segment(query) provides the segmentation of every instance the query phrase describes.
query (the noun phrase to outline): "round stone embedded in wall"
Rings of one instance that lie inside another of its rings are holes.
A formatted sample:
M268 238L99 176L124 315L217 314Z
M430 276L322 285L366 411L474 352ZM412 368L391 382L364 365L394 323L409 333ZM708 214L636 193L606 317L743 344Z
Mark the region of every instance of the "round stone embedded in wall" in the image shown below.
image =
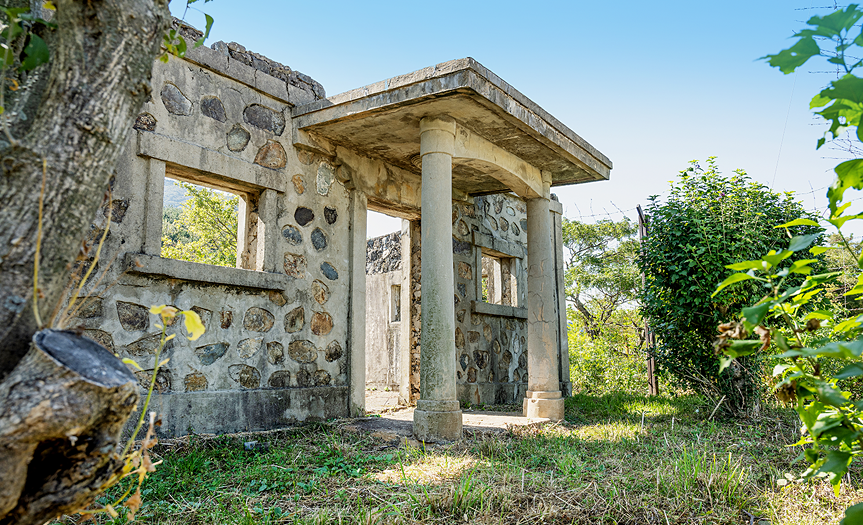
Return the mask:
M489 361L489 353L485 351L481 351L475 350L473 353L474 361L479 369L484 369L488 365Z
M202 365L210 365L226 354L229 344L225 342L220 342L218 343L203 346L195 348L195 353L199 359Z
M506 219L501 217L500 219L499 217L499 226L502 231L507 231L509 227L509 223Z
M466 285L463 283L458 283L457 286L457 290L458 292L462 297L466 297Z
M138 115L134 124L133 128L139 130L153 132L156 130L157 121L154 116L149 113L145 112Z
M266 310L258 307L252 307L246 312L243 323L245 329L257 332L268 332L274 326L274 318L273 314Z
M291 244L295 246L301 244L303 240L301 232L295 227L291 225L287 225L283 228L282 233L283 237Z
M273 373L270 377L268 381L268 386L275 388L286 388L290 386L290 372L286 370L278 370Z
M297 174L292 177L292 181L295 191L298 195L302 195L305 191L304 182L302 176Z
M317 193L323 196L327 196L334 179L335 168L326 162L322 162L318 167L316 180L317 186Z
M509 350L505 350L503 353L499 362L500 368L504 369L508 368L509 364L511 363L513 358L512 354Z
M287 298L283 292L273 290L268 293L268 298L270 301L278 306L284 306L287 302Z
M312 333L320 336L329 334L333 327L333 320L331 315L325 312L314 312L310 324Z
M239 152L245 149L249 142L251 137L249 132L239 124L235 124L226 134L226 140L229 150L235 152Z
M515 211L513 207L509 206L507 206L506 211L507 215L511 216L515 216Z
M250 389L259 388L261 379L260 372L255 368L248 365L240 364L232 365L228 368L230 378L245 388Z
M263 341L263 337L259 337L257 338L249 338L239 341L237 348L238 355L242 358L246 359L253 356L261 349Z
M472 267L468 264L464 262L458 262L458 274L462 279L472 280Z
M282 145L275 141L270 140L263 146L259 150L253 163L272 169L279 169L285 167L287 160L286 154Z
M229 329L232 323L233 311L220 311L220 325L222 329Z
M296 374L297 384L300 387L310 387L313 383L312 374L308 371L304 369L300 369Z
M501 346L498 340L494 340L492 344L493 351L497 354L500 354L501 348Z
M477 370L472 367L467 370L467 381L470 383L475 383L477 378Z
M467 353L462 353L459 359L459 363L462 369L462 370L466 370L470 363L470 357Z
M161 333L155 333L141 338L126 346L126 350L130 353L137 356L150 356L155 354L161 343ZM164 350L167 350L173 347L174 340L168 340L165 344ZM85 331L85 336L87 336L87 331Z
M174 85L170 83L166 83L163 87L160 94L165 108L172 114L184 116L191 114L192 102Z
M283 346L280 342L276 341L271 341L266 344L267 352L267 359L271 364L276 365L282 363L284 360L284 350Z
M518 235L520 235L520 230L517 225L513 223L510 228L512 233L517 236Z
M172 377L170 369L162 367L157 371L154 387L154 391L161 393L167 393L172 391ZM150 387L153 375L153 369L145 369L147 370L136 371L135 374L139 384L143 389L148 390Z
M327 205L324 209L324 216L327 223L331 225L337 221L338 215L336 208Z
M187 392L202 391L207 389L208 383L205 375L196 371L185 376L184 381L185 391Z
M464 220L459 220L457 224L457 231L459 235L463 237L468 235L470 232L470 230L467 224Z
M480 339L480 335L479 332L473 331L469 331L468 334L468 340L470 344L474 345L478 344Z
M498 226L497 222L495 218L491 216L487 216L486 218L488 222L490 229L496 231L498 230Z
M519 222L521 226L521 229L526 232L528 228L526 219L521 219Z
M313 378L315 386L325 386L331 384L331 377L329 373L323 370L318 370L314 373Z
M327 238L325 233L319 228L315 228L312 232L311 236L311 240L312 244L317 251L323 251L327 246Z
M501 197L499 196L495 196L494 199L495 200L494 205L494 209L496 214L500 214L502 212L503 208L503 201Z
M297 341L293 341L289 344L288 351L288 355L295 361L301 363L309 363L313 362L317 359L318 351L314 344L306 340L299 340Z
M299 254L285 253L284 258L284 269L286 274L291 277L299 279L304 279L307 265L305 256Z
M304 325L304 306L299 306L287 314L285 316L284 328L286 333L295 333L302 329Z
M304 207L298 207L295 212L294 217L297 223L301 226L305 226L309 224L314 218L314 213L311 209Z
M322 305L326 303L329 298L330 294L329 288L326 284L321 281L316 279L312 284L312 292L315 299L318 303Z
M202 114L208 117L223 123L226 121L226 115L224 106L219 98L214 96L205 96L201 98L200 105Z
M334 267L329 262L325 262L321 264L320 268L324 276L330 280L338 280L338 273Z
M340 359L343 355L342 347L338 341L332 341L326 348L325 354L325 358L327 362L332 362Z
M491 328L489 324L484 324L483 329L483 334L487 342L491 342L493 337L492 329Z
M467 309L462 309L457 312L456 317L456 318L459 323L463 323L465 318L466 310Z
M108 350L114 352L114 345L112 335L102 330L92 329L88 329L83 331L83 336L86 338L96 342Z
M455 331L455 344L456 348L460 348L460 349L464 348L465 344L465 339L464 334L458 326Z
M245 122L265 131L269 131L278 136L282 134L285 128L285 118L281 113L267 107L257 104L251 104L245 108L243 114Z
M149 309L143 306L127 302L117 301L116 306L119 320L122 327L128 331L144 331L148 329L150 325L149 320Z

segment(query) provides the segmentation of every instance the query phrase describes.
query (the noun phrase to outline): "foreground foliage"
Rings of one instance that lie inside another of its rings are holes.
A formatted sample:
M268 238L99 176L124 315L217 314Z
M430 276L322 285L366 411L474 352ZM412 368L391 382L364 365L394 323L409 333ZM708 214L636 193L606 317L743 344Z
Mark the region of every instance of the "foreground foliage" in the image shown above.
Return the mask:
M730 269L740 271L722 282L714 295L732 282L752 281L761 283L767 292L761 299L741 311L740 321L721 326L722 368L743 357L775 349L782 351L772 372L777 398L794 406L802 423L800 444L806 447L802 455L810 465L801 475L802 479L827 478L839 495L841 483L854 460L863 457L863 401L847 388L847 380L863 377L863 315L858 316L844 307L805 311L817 298L831 292L848 285L853 275L857 274L857 283L843 295L855 297L863 294L863 275L859 271L818 273L808 260L791 261L795 254L809 252L814 255L828 251L827 247L808 248L816 240L813 235L789 235L791 241L759 258L730 265ZM863 13L855 3L826 17L813 16L808 22L810 27L796 34L797 44L765 59L785 73L791 73L814 56L831 56L827 61L843 69L846 74L814 97L809 107L822 109L815 113L830 122L830 128L818 142L817 148L847 132L849 140L858 144L863 138L863 79L853 74L863 61L853 57L863 48L863 32L858 29ZM859 257L859 250L840 231L848 221L863 219L863 213L849 213L852 202L843 202L847 189L863 189L863 159L857 158L840 163L835 169L836 178L827 193L830 215L826 222L835 228L846 257ZM863 523L863 503L847 508L844 524ZM801 218L779 225L779 229L818 224L809 218ZM805 276L805 282L794 282L793 276ZM858 267L863 269L863 258L857 258Z
M800 448L787 448L797 438L794 412L778 410L752 422L709 419L713 407L693 397L673 399L616 394L604 396L576 396L566 401L566 424L518 428L504 433L468 433L466 441L447 447L401 446L372 435L345 431L338 422L254 435L210 437L194 436L157 445L151 452L164 462L143 484L143 503L136 518L139 523L181 524L468 523L750 523L750 518L805 525L837 522L845 506L863 500L863 486L845 486L835 499L828 484L820 481L794 483L780 489L775 483L794 467L792 463ZM254 439L269 448L258 452L245 452L243 443ZM77 518L69 517L58 522L73 523ZM122 515L112 523L125 523ZM101 515L101 523L113 522Z
M737 310L761 298L762 289L745 282L734 284L716 296L710 296L717 284L732 272L725 266L743 258L754 258L772 249L779 249L788 241L784 233L772 226L806 215L803 206L790 195L775 193L765 186L754 182L740 169L729 177L721 175L714 158L710 158L704 166L694 161L671 186L670 194L662 201L653 196L648 206L649 233L642 246L638 261L646 280L641 302L644 316L657 336L657 346L652 349L660 368L685 386L718 402L724 399L721 409L736 413L757 407L761 393L760 366L755 358L743 361L722 373L718 371L713 345L717 325L730 319ZM804 225L793 226L800 234L811 234L815 240L821 230L818 226ZM788 261L807 258L794 252Z
M162 257L222 266L235 267L237 260L238 196L232 195L183 182L178 182L189 198L179 208L166 208L163 212Z

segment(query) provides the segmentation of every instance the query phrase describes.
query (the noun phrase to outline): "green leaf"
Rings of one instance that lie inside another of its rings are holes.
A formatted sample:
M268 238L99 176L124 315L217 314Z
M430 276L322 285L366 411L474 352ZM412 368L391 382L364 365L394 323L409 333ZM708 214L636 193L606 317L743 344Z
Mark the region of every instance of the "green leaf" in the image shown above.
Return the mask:
M843 520L840 521L840 525L858 525L863 523L863 503L859 503L847 508L845 511Z
M783 73L788 74L794 72L796 68L804 64L810 58L820 54L821 50L815 40L810 35L802 38L790 48L782 51L775 55L767 55L761 59L767 59L770 66L779 68Z
M719 372L720 374L732 363L734 359L725 355L720 355L719 358L720 365L719 368Z
M828 251L833 250L840 249L837 247L830 247L816 246L809 249L810 253L817 256L822 254Z
M207 38L208 38L212 27L215 20L209 15L205 13L204 15L206 20L206 24L204 33L202 37L194 43L194 48L202 46Z
M804 218L799 218L791 221L774 227L775 228L785 228L793 226L799 226L803 225L814 226L820 226L819 223L813 220Z
M25 57L18 70L25 71L32 70L42 64L47 63L50 59L50 52L48 47L44 40L35 34L30 34L29 41L24 50Z
M751 275L744 273L737 273L730 276L723 281L711 295L711 297L715 297L720 291L734 283L740 282L748 280L755 279L755 277Z
M795 252L808 248L821 234L809 234L811 235L796 236L792 238L789 244L788 250Z
M848 399L843 395L841 391L828 383L824 381L816 381L815 384L817 392L821 401L836 407L840 407L848 403Z
M819 473L827 473L829 480L833 486L835 496L839 497L839 486L842 478L847 471L852 457L850 453L839 451L829 451L824 462L818 470Z
M851 363L845 367L838 373L834 375L834 379L845 379L858 376L863 375L863 364L857 363Z
M766 262L771 266L776 266L783 260L793 255L793 251L789 250L784 250L778 253L773 250L771 250L768 254L762 257L762 260Z
M827 194L829 201L829 206L832 214L835 215L837 205L842 199L845 191L851 188L859 190L863 188L863 159L854 159L840 163L834 168L837 178L829 188Z
M749 355L760 349L763 344L760 340L734 340L730 342L730 346L723 349L723 353L731 358L735 358Z
M759 325L762 321L767 313L773 305L773 302L766 302L766 303L742 309L742 313L745 320L753 325Z
M741 271L745 270L754 269L760 270L764 269L764 265L763 261L759 260L753 260L749 261L744 261L724 266L726 268L737 271Z

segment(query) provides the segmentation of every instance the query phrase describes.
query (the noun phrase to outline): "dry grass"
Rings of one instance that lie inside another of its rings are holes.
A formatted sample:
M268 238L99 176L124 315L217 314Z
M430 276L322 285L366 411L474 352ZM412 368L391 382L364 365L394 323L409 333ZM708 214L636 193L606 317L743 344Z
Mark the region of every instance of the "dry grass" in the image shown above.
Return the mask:
M165 462L145 484L144 504L137 517L140 522L173 524L274 523L465 523L512 524L553 523L690 524L750 523L795 524L838 523L846 506L863 500L859 469L855 469L837 500L826 483L802 483L778 488L775 481L802 468L793 462L800 451L787 446L797 440L797 424L792 413L776 410L755 421L717 421L708 419L711 409L693 398L677 399L616 395L599 397L577 396L567 401L566 424L516 428L501 434L475 436L450 446L421 448L394 445L365 434L344 431L338 424L309 426L257 435L253 438L270 446L267 452L248 453L241 446L250 436L192 437L161 445L157 450Z

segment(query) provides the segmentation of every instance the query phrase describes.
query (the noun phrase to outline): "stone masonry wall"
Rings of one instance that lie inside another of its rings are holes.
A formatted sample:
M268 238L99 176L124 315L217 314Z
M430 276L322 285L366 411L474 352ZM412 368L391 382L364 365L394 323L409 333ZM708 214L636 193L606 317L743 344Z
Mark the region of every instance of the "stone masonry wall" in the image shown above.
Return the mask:
M335 168L328 160L293 149L289 101L273 97L240 81L190 61L171 57L168 63L154 62L152 98L144 107L113 179L111 227L96 277L108 268L104 277L91 279L84 291L92 297L70 324L82 326L86 335L121 355L135 360L146 370L139 375L143 389L159 338L156 317L148 313L150 305L167 304L198 312L207 329L203 337L194 343L179 335L165 349L170 361L159 373L154 407L162 412L162 434L173 435L195 432L225 432L271 428L305 420L342 416L347 414L347 385L349 258L349 192L334 178ZM159 255L148 242L161 228L152 218L154 209L160 218L162 177L154 174L161 169L174 176L216 187L246 190L248 258L257 250L262 272L274 276L268 280L239 270L175 261L157 262L171 271L155 271L128 256ZM317 98L324 97L323 88L311 79L245 51L241 46L227 45L227 53L256 69L225 61L240 79L260 70L306 89ZM216 42L213 49L196 50L198 61L216 60L222 45ZM262 253L258 221L268 221L267 254ZM95 218L93 240L100 234L107 220L104 211Z

